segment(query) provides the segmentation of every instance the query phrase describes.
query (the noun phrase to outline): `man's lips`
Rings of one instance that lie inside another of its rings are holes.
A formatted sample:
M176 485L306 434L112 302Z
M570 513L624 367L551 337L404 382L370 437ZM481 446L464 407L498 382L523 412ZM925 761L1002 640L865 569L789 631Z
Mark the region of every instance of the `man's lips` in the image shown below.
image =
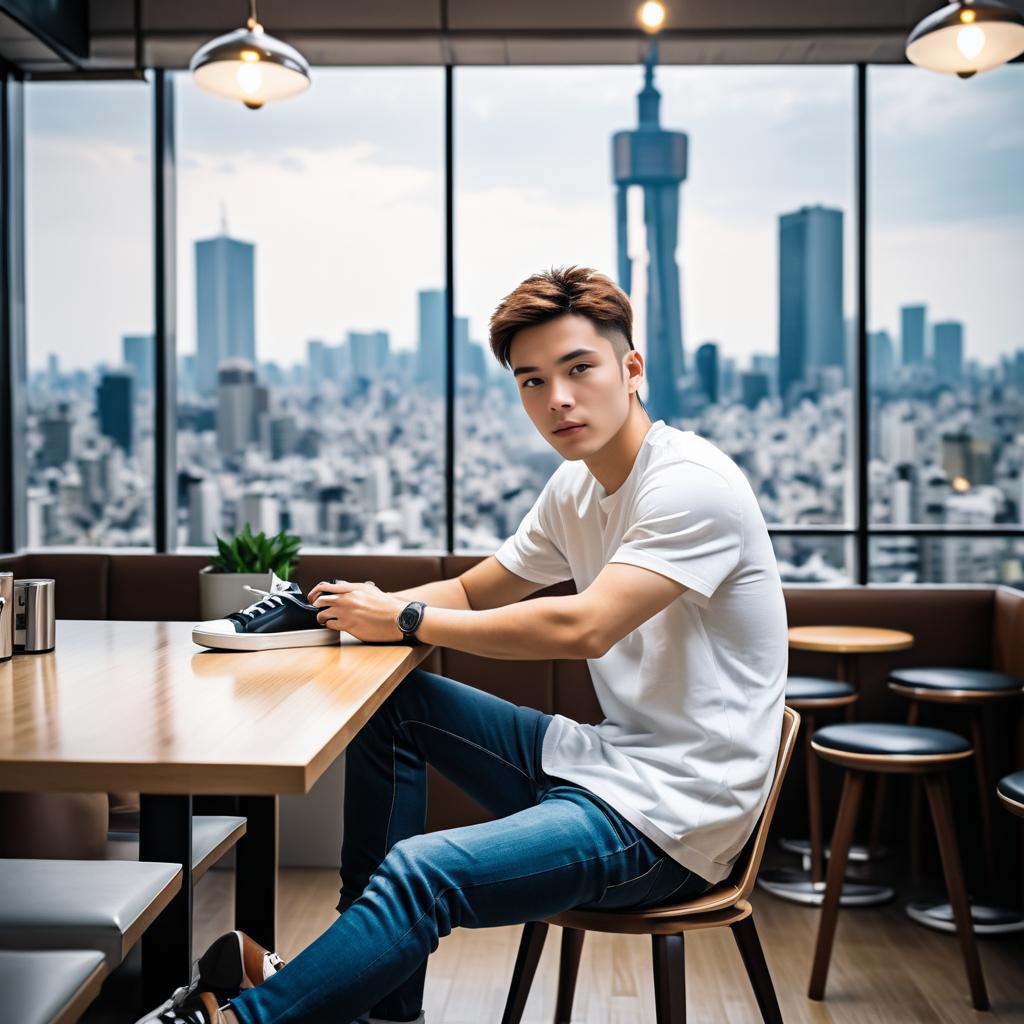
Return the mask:
M575 424L554 431L555 434L562 435L572 434L577 432L585 426L585 424Z

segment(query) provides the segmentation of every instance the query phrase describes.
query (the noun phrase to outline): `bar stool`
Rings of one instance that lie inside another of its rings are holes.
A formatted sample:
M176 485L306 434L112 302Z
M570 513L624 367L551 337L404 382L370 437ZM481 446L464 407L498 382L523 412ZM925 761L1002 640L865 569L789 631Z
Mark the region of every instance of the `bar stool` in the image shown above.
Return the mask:
M1024 817L1024 771L1018 771L1001 779L997 787L998 796L1006 808L1019 817Z
M923 777L935 827L945 877L974 1008L987 1011L989 1003L974 935L951 814L947 770L973 755L972 747L966 739L952 732L925 727L886 723L843 723L819 729L810 742L817 755L845 769L842 796L831 847L827 879L808 994L814 1000L823 1000L838 914L840 889L864 784L868 773L910 773Z
M975 751L974 763L982 828L981 841L989 888L995 886L996 872L993 836L992 794L994 739L986 728L983 716L987 709L1003 701L1019 699L1024 693L1024 681L1005 673L969 668L920 667L894 670L889 675L889 689L909 700L907 724L916 725L920 720L922 705L927 704L957 705L968 710L970 735ZM975 931L981 934L1004 934L1024 930L1024 917L1014 909L973 902L971 909ZM918 901L907 904L907 913L915 922L950 933L955 930L950 904L931 901ZM920 859L919 834L920 802L920 786L915 779L911 791L910 823L911 867L913 876L917 878Z
M799 712L803 723L803 731L809 830L809 852L804 854L810 865L802 870L786 868L765 870L759 874L756 885L777 897L806 905L819 906L824 898L824 881L818 760L811 748L810 739L817 726L816 716L826 710L843 708L848 721L858 694L851 683L828 678L792 676L786 680L785 705ZM880 891L877 885L846 879L843 886L842 905L859 905L879 903ZM802 852L802 840L783 840L781 846L793 852ZM894 896L892 888L881 893L886 900Z

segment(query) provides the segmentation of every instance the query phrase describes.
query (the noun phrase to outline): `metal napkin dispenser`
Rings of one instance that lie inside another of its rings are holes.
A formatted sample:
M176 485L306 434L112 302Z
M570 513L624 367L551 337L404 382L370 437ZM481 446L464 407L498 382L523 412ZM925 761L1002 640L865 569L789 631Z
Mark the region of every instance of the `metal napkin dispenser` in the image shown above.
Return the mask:
M13 573L9 571L0 571L0 662L11 659L13 651L13 626L14 614L13 591Z
M14 625L13 644L15 652L42 653L53 650L55 646L55 581L51 579L20 579L14 581Z

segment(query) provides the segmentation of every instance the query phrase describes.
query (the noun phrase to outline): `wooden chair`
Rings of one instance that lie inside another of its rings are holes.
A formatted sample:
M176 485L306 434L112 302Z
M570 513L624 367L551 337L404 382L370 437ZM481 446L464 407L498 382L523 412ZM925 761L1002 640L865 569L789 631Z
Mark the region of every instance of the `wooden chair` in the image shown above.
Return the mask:
M652 937L656 1016L658 1024L678 1024L686 1019L684 933L691 930L728 926L733 933L765 1024L781 1024L781 1013L754 923L749 898L759 869L777 800L794 746L801 716L786 706L774 776L769 795L757 827L738 858L728 879L689 902L637 911L597 911L569 910L542 921L526 923L501 1024L520 1024L549 924L563 927L555 1024L569 1024L585 931L648 935Z

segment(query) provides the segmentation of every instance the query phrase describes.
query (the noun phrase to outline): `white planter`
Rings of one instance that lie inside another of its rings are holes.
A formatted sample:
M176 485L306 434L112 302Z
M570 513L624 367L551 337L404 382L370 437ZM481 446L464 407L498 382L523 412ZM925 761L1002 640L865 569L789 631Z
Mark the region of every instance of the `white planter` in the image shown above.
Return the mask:
M208 566L199 571L200 603L201 616L204 621L221 618L259 600L260 596L244 589L246 585L268 591L271 585L272 573L226 573L213 571L212 567Z

